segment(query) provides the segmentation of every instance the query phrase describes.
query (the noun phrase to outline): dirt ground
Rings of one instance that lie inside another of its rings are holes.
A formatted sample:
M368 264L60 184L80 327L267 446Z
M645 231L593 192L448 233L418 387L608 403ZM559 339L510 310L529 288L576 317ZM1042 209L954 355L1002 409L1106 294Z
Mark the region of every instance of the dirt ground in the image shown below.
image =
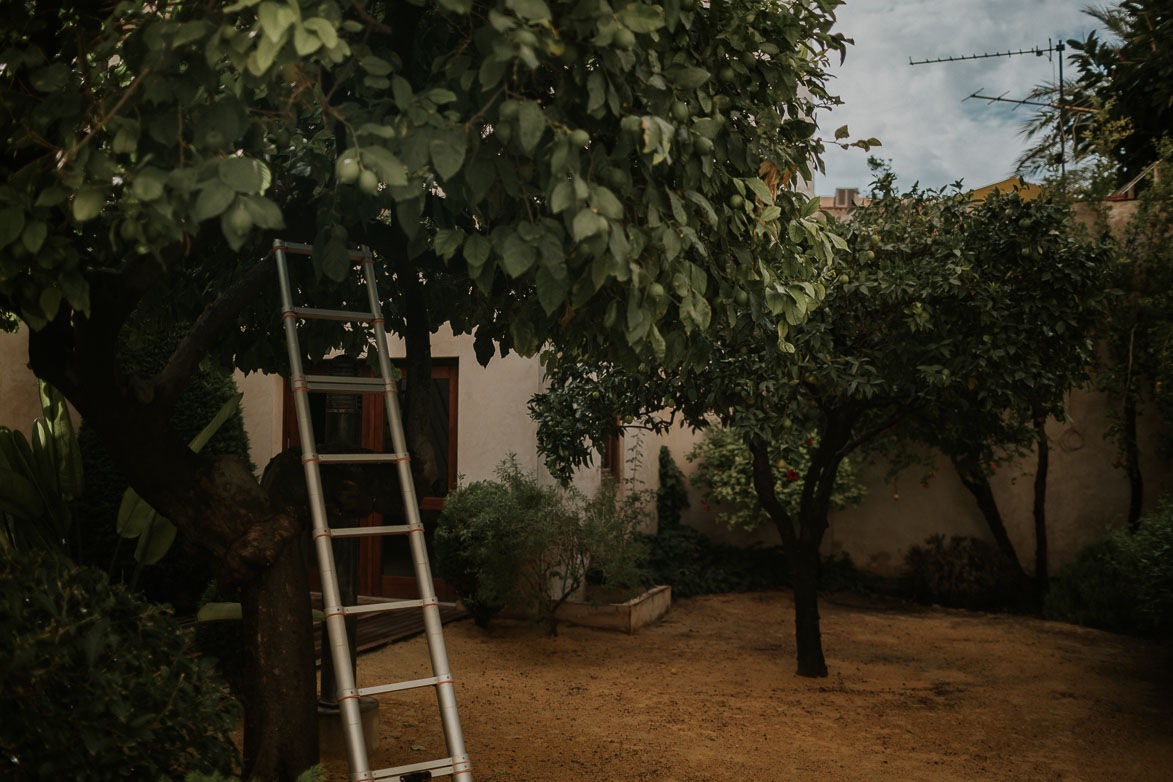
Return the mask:
M486 632L465 620L445 627L468 749L477 781L654 780L661 782L715 780L1162 780L1173 778L1173 677L1169 647L1078 627L1023 617L926 608L856 595L832 595L822 603L824 645L831 676L815 680L795 676L791 601L785 592L700 597L676 602L665 620L634 635L566 626L555 639L524 622L502 622ZM430 689L381 697L381 740L371 759L375 769L446 756ZM417 638L364 655L359 660L360 685L430 676L424 640ZM330 780L347 780L345 762L326 759Z

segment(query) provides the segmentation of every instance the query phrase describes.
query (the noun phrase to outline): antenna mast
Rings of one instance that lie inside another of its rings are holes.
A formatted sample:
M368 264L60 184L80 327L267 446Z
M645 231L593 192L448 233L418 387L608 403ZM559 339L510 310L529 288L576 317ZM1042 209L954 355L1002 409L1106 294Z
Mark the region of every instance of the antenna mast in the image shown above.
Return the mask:
M1065 162L1065 135L1064 114L1065 110L1088 111L1094 110L1064 106L1063 56L1066 46L1061 40L1054 43L1049 38L1047 47L1038 47L1000 52L954 56L916 61L909 59L909 66L917 65L943 63L1032 54L1051 58L1053 54L1058 54L1058 78L1059 100L1053 107L1058 109L1058 126L1060 141L1060 159L1061 177L1065 178L1066 173ZM1007 99L1001 96L996 97L982 96L974 92L969 97L993 101L1010 102L1026 105L1052 106L1047 104Z

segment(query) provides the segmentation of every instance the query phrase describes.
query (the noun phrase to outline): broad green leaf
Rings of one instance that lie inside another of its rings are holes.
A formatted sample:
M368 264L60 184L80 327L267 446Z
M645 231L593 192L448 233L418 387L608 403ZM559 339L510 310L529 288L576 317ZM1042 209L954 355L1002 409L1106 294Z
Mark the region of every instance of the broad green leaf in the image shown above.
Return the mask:
M362 162L373 170L381 182L393 187L399 187L408 185L407 172L407 166L397 157L385 148L375 144L371 144L362 149ZM462 162L457 164L457 171Z
M21 237L22 243L31 255L35 255L40 251L48 232L48 227L45 223L38 220L32 220L27 223Z
M560 213L574 204L575 198L573 184L568 180L563 180L556 185L550 199L550 209L555 214Z
M766 205L772 205L774 201L774 195L767 186L764 181L757 177L748 177L743 180L753 193Z
M436 233L433 239L433 247L436 253L446 260L451 259L460 248L464 240L464 235L462 231L458 229L440 229Z
M327 19L320 17L313 17L306 19L303 23L304 27L313 31L327 48L333 48L339 41L336 29Z
M569 286L568 278L564 275L560 277L556 276L543 266L537 272L535 282L539 302L548 317L552 315L565 301Z
M633 32L640 33L649 33L659 29L665 25L665 21L662 10L657 6L646 5L640 2L633 2L617 12L617 16L624 26Z
M176 538L177 530L173 523L161 516L156 515L144 534L139 537L134 554L135 561L143 565L152 565L160 561L170 548Z
M192 210L191 217L195 222L200 222L223 213L234 202L236 195L235 190L219 180L210 180L204 184Z
M665 73L668 77L679 89L694 89L705 83L711 76L710 72L700 67L686 66L681 65L667 68Z
M33 482L24 474L8 467L0 465L0 512L8 513L27 520L36 520L43 514L44 506L40 493ZM0 432L0 437L6 436L7 432Z
M598 216L589 207L583 207L575 216L572 223L572 234L575 241L581 241L599 232L600 228L598 221Z
M323 42L319 37L302 25L296 25L293 29L293 39L295 50L299 56L306 57L321 48Z
M238 410L244 394L239 392L225 401L213 418L188 444L189 448L198 454L225 422L231 418Z
M621 220L624 214L622 205L613 193L605 187L595 185L591 185L589 201L590 205L596 209L598 213L611 220Z
M546 129L546 120L541 108L535 101L526 101L521 103L518 114L518 140L525 154L532 154Z
M266 230L278 230L285 227L285 222L282 214L278 206L268 198L257 195L249 195L243 198L244 205L254 224L259 228Z
M506 0L506 6L522 18L534 21L547 20L551 18L551 13L549 8L543 0Z
M463 139L455 134L449 133L432 140L429 145L429 153L437 174L444 180L452 177L459 172L464 162L466 151Z
M116 530L121 537L128 538L137 538L147 530L157 513L157 512L130 487L124 493L116 518Z
M25 214L23 210L13 207L6 207L0 210L0 250L21 236L25 223Z
M196 622L231 621L240 621L243 616L242 604L238 602L212 602L205 604L199 608L196 617Z
M263 164L255 159L233 156L221 160L218 166L218 175L220 180L238 193L262 193L266 178L262 172Z
M463 254L470 267L471 274L475 276L486 261L491 251L491 242L480 234L475 233L468 236L464 243Z
M105 205L106 197L105 192L102 188L90 187L78 191L74 196L72 206L73 218L79 222L85 222L97 216Z
M359 59L359 66L368 73L374 76L388 76L392 71L392 66L385 60L375 56L367 56Z
M850 134L847 125L843 125L835 130L834 137L836 140L848 137Z

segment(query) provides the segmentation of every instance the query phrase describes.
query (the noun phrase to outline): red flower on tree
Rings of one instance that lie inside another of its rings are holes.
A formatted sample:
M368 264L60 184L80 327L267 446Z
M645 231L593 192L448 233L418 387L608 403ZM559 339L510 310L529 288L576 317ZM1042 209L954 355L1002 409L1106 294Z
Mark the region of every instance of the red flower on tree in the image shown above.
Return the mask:
M792 483L798 481L800 477L799 473L793 469L788 469L785 476L787 481Z

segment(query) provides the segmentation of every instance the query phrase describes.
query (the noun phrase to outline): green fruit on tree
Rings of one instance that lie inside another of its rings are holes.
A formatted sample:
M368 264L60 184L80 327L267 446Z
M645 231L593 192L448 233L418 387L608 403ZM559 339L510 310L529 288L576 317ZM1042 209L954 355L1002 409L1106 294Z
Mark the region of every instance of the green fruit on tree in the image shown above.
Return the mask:
M623 188L626 183L626 176L620 169L609 169L606 174L607 183L611 187L617 189Z
M722 82L731 83L735 80L736 76L734 69L731 66L727 65L721 68L718 72L718 77Z
M585 130L580 128L573 131L570 135L570 141L573 146L580 147L585 147L590 141L590 134Z
M361 171L358 180L358 185L360 190L367 195L374 195L378 192L379 184L378 178L374 172L369 169L365 169Z
M337 160L335 173L338 181L344 184L353 184L358 178L360 170L358 161L352 157L344 157Z
M744 204L744 198L738 194L733 194L729 200L729 204L732 208L736 209L740 209Z
M673 103L671 109L671 115L674 120L678 122L685 122L689 116L689 110L686 103L678 100Z
M138 229L135 221L131 219L126 219L121 224L119 228L120 237L125 241L132 242L137 240Z
M648 288L648 295L654 300L658 301L664 298L665 292L663 285L657 282L653 282Z
M621 28L614 33L613 42L616 47L622 50L630 50L635 46L636 40L633 32L625 28Z
M695 142L695 147L699 152L704 153L712 152L714 145L712 140L703 136L699 136Z
M519 105L518 101L510 99L503 102L500 107L499 112L499 116L502 121L511 121L515 119L519 112Z
M741 289L737 289L734 295L734 302L739 306L745 306L748 302L749 298L747 292Z

